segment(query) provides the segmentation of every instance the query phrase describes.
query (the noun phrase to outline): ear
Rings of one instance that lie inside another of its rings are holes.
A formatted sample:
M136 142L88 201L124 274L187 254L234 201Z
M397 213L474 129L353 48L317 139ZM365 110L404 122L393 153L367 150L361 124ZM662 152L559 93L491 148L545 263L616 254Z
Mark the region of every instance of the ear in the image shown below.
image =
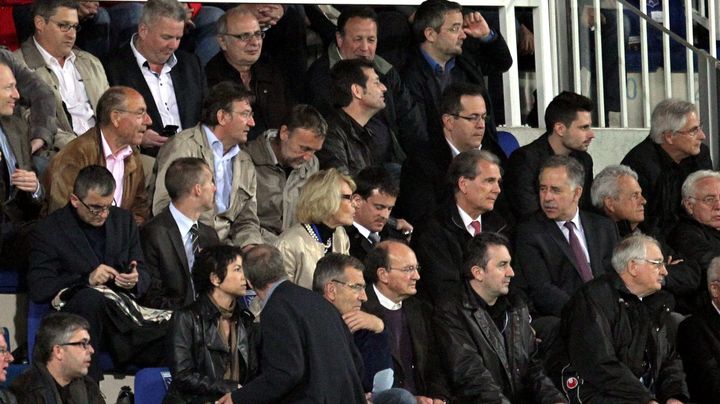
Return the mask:
M682 204L685 209L689 215L693 216L694 207L694 203L690 201L692 200L689 198L685 198L682 200Z
M342 48L343 38L340 32L336 30L335 35L336 43L338 48Z
M145 39L149 30L149 28L146 24L142 23L141 22L138 26L138 35L141 39Z
M216 38L216 40L218 44L222 51L227 51L228 49L228 45L226 39L227 38L223 35L217 35Z
M638 266L635 260L631 260L629 263L627 271L631 276L636 277L638 274Z
M74 208L78 208L80 204L80 199L73 194L70 194L70 202Z
M222 283L219 278L215 273L211 273L210 276L210 281L213 285L213 286L217 287Z
M58 345L55 345L53 348L52 352L52 356L59 360L62 360L64 353L62 347Z
M582 194L583 188L580 186L578 186L574 191L574 200L578 202Z
M603 206L605 211L609 213L614 213L615 211L614 207L615 199L610 196L606 196L603 200Z
M667 131L663 133L663 138L665 143L669 144L673 144L674 142L674 133L670 131Z
M202 186L199 184L195 184L193 187L193 195L196 196L200 196L202 193Z
M556 122L553 126L553 132L563 137L567 128L565 124L561 122Z
M441 117L443 127L449 131L452 131L454 124L455 120L453 116L449 114L443 114Z
M289 138L289 132L290 134L289 128L285 125L281 125L280 129L278 131L278 136L281 141L287 141Z
M216 119L218 123L220 126L224 126L228 121L226 117L227 116L226 112L222 109L219 109L216 113Z
M364 91L363 87L358 84L352 84L350 89L352 94L354 98L361 99L364 93Z
M112 111L111 112L111 122L113 126L113 127L118 128L120 127L120 115L119 111L114 110Z
M426 27L423 31L425 39L427 42L434 43L436 38L438 34L432 27Z
M336 299L336 294L337 290L334 281L333 283L332 281L325 284L323 289L324 295L329 301L334 302Z
M388 272L385 267L379 267L377 270L377 277L380 283L386 284L389 282L388 277Z
M38 15L33 18L33 20L34 26L36 31L42 31L47 23L43 17Z
M468 193L467 192L467 183L468 179L465 177L461 176L457 181L458 189L464 194Z
M360 204L364 202L363 198L358 194L356 193L355 192L352 196L352 202L354 202L357 208Z
M709 290L711 295L714 299L713 300L719 299L717 298L720 297L720 283L716 282L711 282L709 286Z
M472 274L474 279L480 282L483 282L484 278L485 271L480 267L476 265L475 265L471 268L471 272Z

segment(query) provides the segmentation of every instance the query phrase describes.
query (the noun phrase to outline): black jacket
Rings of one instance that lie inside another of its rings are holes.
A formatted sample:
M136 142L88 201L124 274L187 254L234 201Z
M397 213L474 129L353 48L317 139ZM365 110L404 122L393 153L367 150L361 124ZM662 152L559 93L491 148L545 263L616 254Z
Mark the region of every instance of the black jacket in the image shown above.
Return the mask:
M413 357L413 370L415 377L416 394L433 398L450 398L447 380L441 365L438 350L438 343L432 326L432 307L424 301L412 296L402 301L402 309L405 313L411 338ZM382 308L372 284L368 284L366 291L368 300L362 304L362 310L379 317L385 321ZM393 387L404 387L404 381L408 376L408 370L403 368L400 360L393 354L393 359L395 375ZM395 338L391 333L389 338Z
M703 271L705 274L713 258L720 255L720 231L708 226L702 224L683 212L677 224L667 237L668 244L680 253L687 259L695 261ZM703 285L707 283L704 279Z
M223 379L231 353L227 346L220 338L218 331L218 322L221 314L207 295L202 294L195 303L183 309L175 311L172 321L171 342L172 355L171 362L172 382L165 403L182 403L214 401L226 393L236 389L238 383ZM236 328L238 339L236 348L239 354L241 374L239 383L244 385L256 375L258 370L257 347L259 337L254 320L254 316L248 311L236 304L234 315L237 322Z
M506 166L506 170L503 176L504 189L506 196L514 215L519 220L526 218L540 209L538 176L542 165L545 160L555 154L548 140L550 133L545 133L531 143L516 150L512 153ZM582 165L585 172L583 191L579 204L581 209L592 210L590 193L593 177L593 159L587 152L572 151L570 156L575 158Z
M640 300L636 295L630 293L617 273L611 272L584 285L568 303L563 311L558 342L563 346L551 360L551 369L558 374L563 363L569 363L584 381L579 389L581 401L589 403L646 403L652 400L664 403L668 398L675 398L686 403L688 393L681 361L675 350L674 342L668 340L668 321L672 306L672 299L667 292L659 291ZM649 388L639 381L642 376L649 383Z
M29 404L64 404L56 387L56 382L47 370L44 364L34 362L30 368L13 381L11 387L11 391L16 395L18 403ZM74 379L70 384L70 393L71 397L68 404L105 404L105 401L96 382L87 376Z
M0 388L0 404L17 404L17 401L15 396L10 391Z
M658 227L663 235L670 231L680 218L681 209L681 187L687 176L693 172L704 169L713 169L708 146L702 143L700 147L700 155L684 158L679 164L674 162L666 152L648 136L647 138L630 150L622 160L622 164L629 166L638 173L638 180L647 203L645 210L645 223Z
M420 293L435 302L443 295L459 291L462 284L461 268L466 245L473 238L466 230L454 199L440 207L428 221L418 225L411 243L419 262L423 269L418 286ZM493 211L489 211L481 216L482 231L509 234L509 228L502 216Z
M682 359L692 400L700 404L715 404L720 396L720 315L717 310L712 304L708 303L701 310L685 320L679 326L677 338L677 349Z
M526 304L519 295L502 296L495 305L505 305L506 322L501 332L495 324L484 303L480 303L477 295L466 280L461 295L448 295L435 312L435 322L438 339L444 342L440 346L443 360L450 376L452 393L456 403L558 403L566 400L544 373L542 362L536 356L535 334L530 325L530 314Z

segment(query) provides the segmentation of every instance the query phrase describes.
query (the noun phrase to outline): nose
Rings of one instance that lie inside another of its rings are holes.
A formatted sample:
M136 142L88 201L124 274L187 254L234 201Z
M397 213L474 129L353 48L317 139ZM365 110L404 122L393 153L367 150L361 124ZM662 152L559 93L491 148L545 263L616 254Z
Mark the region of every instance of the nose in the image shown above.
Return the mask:
M549 201L552 199L551 196L552 195L550 192L544 191L540 191L540 199L543 201Z
M644 196L641 195L640 198L640 204L644 206L645 204L646 206L647 201L644 197Z
M94 354L95 351L93 346L91 345L89 345L88 349L91 355Z
M368 299L365 291L364 289L360 292L358 297L361 302L366 302Z
M506 276L511 277L511 278L515 276L514 270L513 270L512 266L508 265L507 269Z
M459 32L458 38L463 40L466 39L467 36L463 28L461 28Z
M254 127L255 125L254 117L250 116L247 121L247 125L251 127Z
M702 128L698 128L698 134L697 138L700 140L704 140L706 137L706 136Z
M387 87L384 84L380 83L380 87L382 92L385 93L387 91Z
M13 100L17 100L20 98L19 93L16 87L13 87L10 95Z
M411 279L415 280L419 280L420 279L420 275L418 270L416 270L412 272Z

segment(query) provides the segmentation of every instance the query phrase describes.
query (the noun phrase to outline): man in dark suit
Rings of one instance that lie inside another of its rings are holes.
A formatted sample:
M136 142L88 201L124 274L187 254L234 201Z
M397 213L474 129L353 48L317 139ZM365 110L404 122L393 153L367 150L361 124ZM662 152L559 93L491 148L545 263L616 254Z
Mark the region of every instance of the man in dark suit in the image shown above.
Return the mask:
M158 148L164 144L169 136L180 130L189 128L197 124L200 118L203 100L207 94L205 75L199 59L194 55L177 49L185 29L186 7L174 0L149 0L144 6L137 32L129 43L118 50L114 57L110 59L105 68L111 86L122 85L134 88L141 94L148 104L147 112L152 120L152 126L146 133L143 141L144 153L155 157Z
M609 269L613 249L618 239L617 228L611 220L602 216L580 210L578 204L582 193L585 173L582 166L574 158L566 156L554 156L547 159L540 169L539 182L541 210L517 226L515 254L518 272L517 278L520 287L524 287L534 307L533 326L544 343L550 343L555 334L562 308L574 293L586 282L604 273ZM550 346L544 344L541 349Z
M540 167L547 158L554 155L571 156L580 162L586 174L585 182L580 184L585 192L582 193L579 206L584 209L590 209L590 187L592 183L593 161L587 150L594 136L591 128L593 103L590 99L581 95L566 91L555 97L546 109L545 116L546 132L533 142L518 149L510 156L504 178L504 186L507 191L507 198L513 213L518 220L524 219L540 209L538 198L538 176Z
M364 404L366 400L360 378L362 363L349 330L336 308L317 293L298 286L288 281L281 254L276 248L268 245L258 245L245 255L243 261L245 273L249 284L256 292L263 305L261 327L261 375L239 389L222 397L217 403L256 403L303 402Z
M29 296L36 303L51 303L55 308L80 315L88 320L90 336L97 350L110 351L116 366L132 362L141 365L157 365L164 356L162 349L148 346L163 339L164 330L160 324L170 316L160 314L153 322L155 326L138 326L134 320L146 320L133 315L134 300L146 293L149 283L136 226L131 212L113 206L114 180L112 175L104 166L92 165L82 169L78 174L67 205L51 214L37 225L31 235L30 267L28 276ZM88 375L97 381L103 378L97 355L92 358Z
M453 158L463 151L482 149L490 152L500 159L500 167L506 159L505 154L495 141L486 136L488 111L483 89L477 85L465 83L456 83L448 86L443 93L440 108L442 127L442 136L430 136L430 146L409 157L403 165L400 182L400 194L397 201L398 213L413 223L418 223L434 212L437 207L452 199L452 189L446 178L447 170Z
M495 203L500 193L501 173L497 157L486 151L474 149L460 153L453 160L448 170L448 179L453 185L454 197L436 210L427 222L420 224L412 241L413 247L418 254L419 261L423 267L423 279L420 284L421 293L437 303L440 297L449 293L459 292L462 284L461 268L465 247L470 239L481 232L495 232L508 233L508 227L504 218L494 211Z
M403 388L415 395L418 402L440 402L450 397L446 380L437 352L437 344L431 321L432 308L424 301L414 296L417 292L416 286L420 276L420 267L412 249L405 244L397 241L384 241L377 245L366 257L364 274L367 285L366 289L367 301L362 304L362 310L381 318L389 332L395 379L393 387Z
M677 341L677 348L682 360L691 399L700 404L714 404L720 396L720 310L720 258L715 257L711 262L707 272L707 286L712 299L702 309L681 323L678 330Z
M387 170L381 167L374 166L365 168L354 177L356 188L353 197L356 208L352 226L345 226L350 242L350 254L362 261L371 249L383 239L403 239L405 234L412 234L413 227L404 220L390 217L398 192L398 185Z
M197 252L206 247L220 243L214 228L198 221L201 214L205 211L213 209L215 186L211 170L205 161L199 158L185 157L172 161L165 175L165 184L171 199L170 205L147 223L140 230L141 243L151 280L149 288L142 301L147 307L175 310L195 301L195 291L192 281L191 273Z
M20 96L16 88L16 81L11 69L8 65L0 61L0 138L0 251L2 251L0 262L11 264L24 264L29 248L26 244L25 224L37 217L44 194L43 189L32 166L30 142L28 136L28 129L23 119L14 115L15 105Z

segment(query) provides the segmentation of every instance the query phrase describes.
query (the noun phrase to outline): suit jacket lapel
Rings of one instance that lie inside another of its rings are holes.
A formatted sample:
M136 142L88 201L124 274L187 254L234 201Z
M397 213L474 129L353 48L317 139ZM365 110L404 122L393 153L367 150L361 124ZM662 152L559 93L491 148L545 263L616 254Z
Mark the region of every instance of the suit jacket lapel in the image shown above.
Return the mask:
M167 236L177 256L180 257L180 261L183 266L185 275L189 277L189 265L181 235L176 223L173 218L168 208L161 213L163 216L164 228L167 234Z
M582 211L580 213L580 218L583 228L590 261L590 265L594 276L598 276L603 273L603 264L601 259L602 255L600 251L601 247L597 241L594 234L591 230L595 227L592 218Z
M189 78L184 77L180 69L180 60L177 54L175 54L177 61L176 65L171 69L170 73L171 79L173 83L175 96L178 109L179 120L184 129L185 125L184 118L185 116L185 108L186 104L185 100L187 87L183 81ZM197 77L196 80L205 79ZM202 94L198 94L197 96L202 96Z
M554 220L548 219L545 216L546 226L549 231L550 235L552 239L558 246L563 253L570 261L575 269L579 272L579 269L574 253L570 247L569 243L560 229L559 229Z

